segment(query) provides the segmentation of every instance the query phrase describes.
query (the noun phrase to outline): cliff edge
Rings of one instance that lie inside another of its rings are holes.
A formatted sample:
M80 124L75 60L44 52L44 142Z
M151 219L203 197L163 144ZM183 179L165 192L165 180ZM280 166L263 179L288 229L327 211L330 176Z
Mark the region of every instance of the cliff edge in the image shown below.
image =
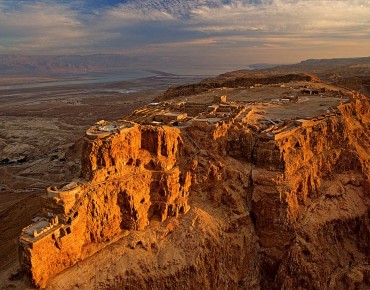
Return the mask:
M370 243L370 101L364 96L341 88L323 87L319 89L307 79L289 80L289 86L297 86L297 95L264 101L227 101L226 97L216 97L208 102L176 99L172 101L150 104L117 121L100 121L86 132L83 144L80 179L58 188L49 188L45 200L45 214L21 232L19 245L20 262L25 275L34 286L52 289L88 288L155 289L179 288L192 289L287 289L365 289L370 287L369 247Z

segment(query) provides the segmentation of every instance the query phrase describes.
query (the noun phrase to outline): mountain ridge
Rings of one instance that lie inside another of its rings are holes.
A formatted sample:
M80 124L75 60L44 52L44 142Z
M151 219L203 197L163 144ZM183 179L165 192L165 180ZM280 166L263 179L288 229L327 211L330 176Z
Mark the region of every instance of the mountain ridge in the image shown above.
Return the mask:
M35 55L13 54L0 54L0 75L57 74L70 73L103 72L113 72L122 69L127 69L140 68L147 69L151 66L147 64L142 59L119 54L58 55ZM358 57L354 58L315 59L309 59L293 64L274 64L262 63L250 64L248 67L253 69L240 69L235 71L256 72L254 71L287 72L305 72L310 71L317 73L329 73L339 69L343 70L343 67L354 70L355 73L362 69L362 74L366 74L370 73L370 57Z

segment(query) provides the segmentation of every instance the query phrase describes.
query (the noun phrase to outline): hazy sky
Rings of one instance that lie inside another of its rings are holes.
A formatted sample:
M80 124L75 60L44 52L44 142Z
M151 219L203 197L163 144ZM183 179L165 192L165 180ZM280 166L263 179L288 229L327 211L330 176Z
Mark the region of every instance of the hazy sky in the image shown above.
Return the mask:
M72 0L17 1L13 0L0 0L0 53L25 54L75 54L116 53L139 57L152 63L164 63L174 65L190 65L205 66L211 64L217 66L242 67L252 63L284 63L295 62L309 58L325 58L363 56L370 56L370 0L240 0L128 0L124 1Z

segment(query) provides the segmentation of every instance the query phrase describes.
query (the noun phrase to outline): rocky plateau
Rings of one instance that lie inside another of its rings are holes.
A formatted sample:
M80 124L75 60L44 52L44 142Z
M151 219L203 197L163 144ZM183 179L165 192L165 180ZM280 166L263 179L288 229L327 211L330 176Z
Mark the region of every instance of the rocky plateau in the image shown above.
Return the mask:
M79 172L68 182L49 187L41 200L42 210L33 216L33 223L23 229L18 242L19 270L10 277L13 287L37 287L49 289L326 289L370 289L370 102L368 97L346 86L324 82L314 75L292 73L236 77L224 76L198 84L172 88L157 98L155 102L139 108L117 120L100 121L87 130L83 139L68 149L67 156L81 151Z

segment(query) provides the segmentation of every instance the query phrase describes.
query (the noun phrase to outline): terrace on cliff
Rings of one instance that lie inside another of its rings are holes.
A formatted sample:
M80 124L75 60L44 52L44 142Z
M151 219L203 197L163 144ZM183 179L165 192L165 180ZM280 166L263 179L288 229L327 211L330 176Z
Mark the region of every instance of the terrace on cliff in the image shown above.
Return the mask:
M288 78L289 82L278 84L261 84L243 88L221 88L194 95L178 96L174 99L149 104L116 121L100 121L86 132L83 148L81 178L60 188L49 188L45 201L45 214L32 225L24 229L20 238L20 258L21 264L30 281L37 286L57 287L61 271L65 270L71 281L70 287L80 271L72 266L85 259L97 263L103 257L101 253L113 242L127 245L121 248L130 259L130 267L126 262L111 257L110 263L128 266L132 271L117 273L118 279L105 287L145 287L138 277L144 276L157 288L195 285L199 286L249 288L273 285L293 288L305 283L314 283L317 288L327 283L313 260L301 253L307 250L301 244L316 247L317 240L324 239L318 234L342 216L345 227L351 227L353 219L362 220L355 227L365 232L369 226L366 220L369 200L364 193L370 185L368 148L347 134L351 129L355 136L369 124L367 102L353 92L318 82L294 81ZM369 279L360 235L356 232L349 237L359 243L351 251L353 258L338 244L333 243L337 252L325 251L324 257L330 252L330 259L346 264L355 259L362 266L355 271L362 271L364 279ZM330 284L339 286L355 283L349 271L331 276ZM161 245L165 251L175 245L179 247L175 255L177 261L161 263L160 251L155 250ZM138 247L146 249L145 258L151 266L143 266L138 257L128 251ZM289 264L294 264L302 274L299 280L290 271ZM331 199L345 199L345 208L340 208ZM189 271L194 279L175 279L176 275L189 275ZM185 241L199 245L196 249L185 245ZM167 267L173 269L163 277L159 276ZM219 265L230 270L207 269ZM332 216L325 216L323 208L333 212ZM336 261L327 267L334 271ZM99 287L99 281L88 286ZM330 180L337 190L330 189ZM200 252L206 242L207 250ZM135 260L140 267L131 266ZM300 260L305 266L299 269Z

